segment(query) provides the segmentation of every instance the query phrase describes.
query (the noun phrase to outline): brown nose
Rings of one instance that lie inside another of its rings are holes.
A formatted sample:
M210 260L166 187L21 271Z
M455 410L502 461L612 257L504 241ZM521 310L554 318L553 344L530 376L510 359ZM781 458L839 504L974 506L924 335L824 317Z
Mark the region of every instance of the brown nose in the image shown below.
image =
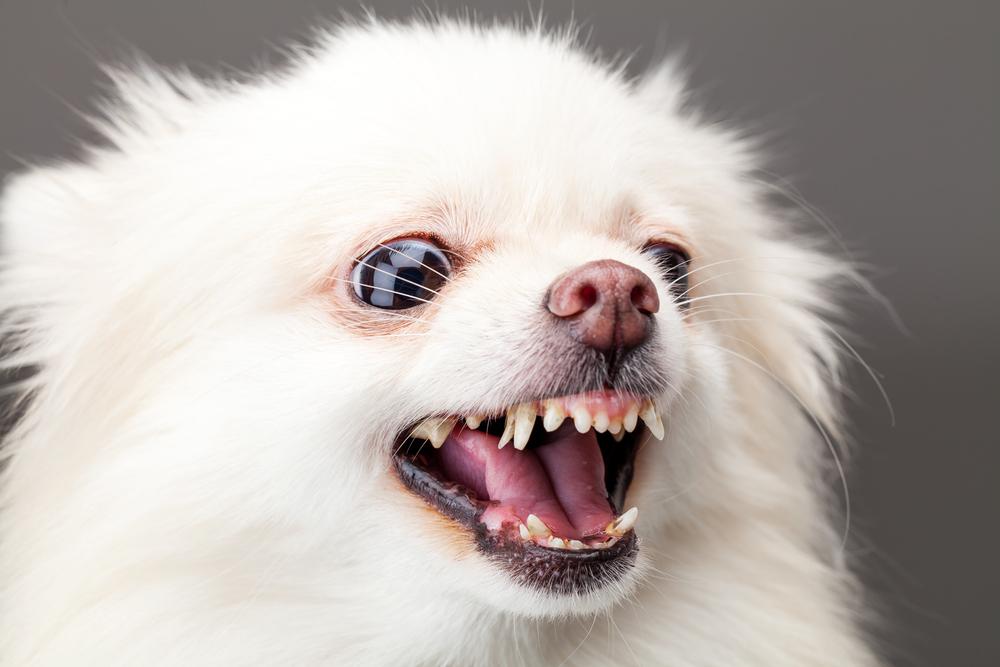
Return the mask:
M560 276L551 286L547 305L552 314L569 321L571 334L583 344L602 352L634 348L645 340L652 326L652 314L658 312L659 302L654 284L642 271L615 260L605 259L584 264Z

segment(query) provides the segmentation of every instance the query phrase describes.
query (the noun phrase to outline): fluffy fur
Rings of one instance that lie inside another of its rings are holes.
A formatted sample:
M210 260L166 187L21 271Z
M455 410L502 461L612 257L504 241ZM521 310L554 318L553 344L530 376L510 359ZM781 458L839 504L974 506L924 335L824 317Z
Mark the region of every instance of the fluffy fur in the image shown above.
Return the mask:
M824 475L831 452L816 426L837 435L837 337L825 320L835 313L834 292L849 270L794 230L786 214L769 209L753 144L691 112L674 68L666 65L635 81L584 52L566 34L442 22L431 25L363 25L331 30L284 72L248 82L207 82L142 66L114 75L119 95L100 123L109 143L78 162L33 168L8 182L2 201L2 294L11 364L33 366L27 413L6 443L0 521L0 662L4 665L542 665L800 666L877 664L859 631L857 594L843 565L840 522L831 519ZM549 597L514 585L476 551L472 540L400 487L388 466L390 439L403 425L431 412L468 410L539 372L544 352L531 323L544 287L566 269L592 259L614 258L656 274L639 250L647 238L682 238L694 253L690 312L669 304L656 316L668 339L676 398L663 397L668 436L644 448L628 504L640 506L641 561L621 586L576 599ZM436 302L389 326L348 299L341 278L353 258L380 240L415 231L433 233L467 250L467 261Z

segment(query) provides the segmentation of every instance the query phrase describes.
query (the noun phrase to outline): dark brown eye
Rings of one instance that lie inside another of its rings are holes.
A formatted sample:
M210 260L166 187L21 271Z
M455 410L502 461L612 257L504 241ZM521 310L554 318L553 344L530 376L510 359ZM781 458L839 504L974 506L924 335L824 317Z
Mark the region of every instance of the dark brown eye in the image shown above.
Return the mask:
M355 293L360 300L372 306L385 309L404 309L413 307L432 300L440 287L446 283L451 270L451 265L443 251L431 242L421 239L410 238L391 241L378 247L359 260L352 271L351 280Z
M658 266L672 293L678 298L685 296L688 290L690 261L688 254L676 246L663 242L651 244L643 250Z

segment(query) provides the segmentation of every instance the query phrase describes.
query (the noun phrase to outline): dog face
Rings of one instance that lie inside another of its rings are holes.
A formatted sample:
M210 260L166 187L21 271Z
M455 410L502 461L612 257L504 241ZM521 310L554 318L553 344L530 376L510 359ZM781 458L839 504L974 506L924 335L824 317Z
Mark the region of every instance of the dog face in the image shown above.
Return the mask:
M95 153L87 165L36 170L12 184L5 201L8 300L29 333L19 358L41 366L33 409L12 445L6 534L25 546L7 557L3 570L14 580L54 578L53 600L115 587L123 562L173 578L172 595L194 604L205 594L186 577L218 577L210 595L232 602L251 590L379 606L382 594L416 600L473 600L483 608L536 616L605 610L635 592L658 554L683 551L674 536L711 527L781 487L781 475L800 475L805 407L831 423L828 389L834 353L819 317L838 266L795 241L764 205L750 153L741 141L682 112L683 96L669 68L633 83L554 37L443 26L343 30L289 72L251 85L207 85L140 71L121 81L123 100L104 128L116 147ZM51 536L34 525L43 510L63 542L89 545L29 563ZM21 607L46 608L16 585Z

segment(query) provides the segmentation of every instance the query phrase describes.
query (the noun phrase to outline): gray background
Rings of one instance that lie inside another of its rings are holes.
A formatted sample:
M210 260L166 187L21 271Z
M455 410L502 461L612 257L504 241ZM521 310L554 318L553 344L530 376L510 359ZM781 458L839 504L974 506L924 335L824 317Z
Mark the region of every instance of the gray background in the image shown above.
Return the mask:
M895 665L1000 665L1000 540L997 533L1000 442L993 425L1000 400L997 381L1000 295L993 263L1000 239L996 190L999 176L998 5L990 2L707 2L547 2L544 11L556 23L574 14L593 34L593 43L610 52L638 50L634 62L639 69L666 48L687 47L694 82L708 111L749 124L772 137L779 173L789 176L803 197L832 221L858 258L870 263L875 284L893 302L909 332L902 331L882 309L861 299L852 305L862 354L882 375L898 416L894 428L872 382L855 368L856 397L851 405L857 451L849 478L854 511L853 548L884 619L880 635ZM302 36L317 16L333 17L356 3L297 0L0 0L0 175L16 168L19 160L67 154L87 130L71 108L84 108L98 89L93 53L110 58L131 44L163 64L187 63L202 71L224 64L243 69L282 60L268 45ZM528 2L462 2L488 16L527 12ZM407 16L411 2L368 2L383 16Z

